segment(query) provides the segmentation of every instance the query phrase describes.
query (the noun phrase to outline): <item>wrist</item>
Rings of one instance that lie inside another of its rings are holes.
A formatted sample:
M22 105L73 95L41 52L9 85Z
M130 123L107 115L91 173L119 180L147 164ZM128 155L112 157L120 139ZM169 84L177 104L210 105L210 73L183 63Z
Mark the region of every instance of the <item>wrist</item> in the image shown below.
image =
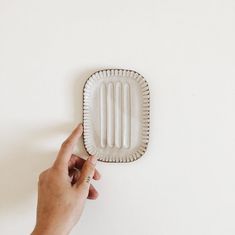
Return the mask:
M67 235L70 233L66 231L65 230L65 229L59 226L50 226L40 225L36 225L32 233L30 234L33 235Z

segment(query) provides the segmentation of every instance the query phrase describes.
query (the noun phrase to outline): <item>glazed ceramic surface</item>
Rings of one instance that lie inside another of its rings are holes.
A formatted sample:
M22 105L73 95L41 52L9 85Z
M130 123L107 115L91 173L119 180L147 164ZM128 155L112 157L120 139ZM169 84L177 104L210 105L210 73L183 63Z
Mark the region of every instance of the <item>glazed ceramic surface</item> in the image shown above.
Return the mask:
M109 69L96 72L89 77L84 86L83 95L84 142L86 150L89 154L97 156L100 161L109 162L128 162L136 160L142 156L146 151L149 139L150 117L150 94L148 84L144 78L139 73L130 70L114 69Z

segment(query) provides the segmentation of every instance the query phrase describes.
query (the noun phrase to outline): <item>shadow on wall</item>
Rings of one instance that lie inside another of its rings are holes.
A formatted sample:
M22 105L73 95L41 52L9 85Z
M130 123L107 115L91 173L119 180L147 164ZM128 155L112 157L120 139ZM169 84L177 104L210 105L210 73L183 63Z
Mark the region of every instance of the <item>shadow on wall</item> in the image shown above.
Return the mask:
M59 128L56 127L45 130L40 130L40 132L36 130L31 130L27 129L25 133L20 133L16 131L17 138L11 139L11 143L9 147L9 151L4 154L4 161L1 162L0 169L0 186L1 184L0 191L1 198L0 202L1 214L12 209L26 201L33 191L35 191L37 187L38 174L49 166L52 162L57 152L51 152L41 149L37 144L41 142L50 138L52 134L56 135L58 133L65 130L67 125Z
M60 146L54 151L48 151L45 147L41 147L41 143L45 143L59 135L70 132L77 122L82 121L82 92L85 81L92 73L98 70L91 69L81 73L75 77L71 84L71 91L74 113L74 123L63 123L58 125L37 129L39 128L31 128L24 125L22 134L22 127L20 132L16 130L15 136L10 136L10 142L4 154L4 159L0 164L0 209L1 207L0 213L6 213L27 201L37 189L38 175L52 164L55 158ZM78 144L79 153L83 156L87 155L83 146L83 142L81 139Z

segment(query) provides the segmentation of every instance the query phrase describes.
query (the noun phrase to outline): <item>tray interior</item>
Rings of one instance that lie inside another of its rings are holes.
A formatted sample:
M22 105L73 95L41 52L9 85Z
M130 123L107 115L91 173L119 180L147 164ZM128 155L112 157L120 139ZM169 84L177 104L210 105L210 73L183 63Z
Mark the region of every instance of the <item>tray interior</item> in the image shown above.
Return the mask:
M96 155L99 160L107 162L128 162L133 161L141 157L145 152L147 148L149 137L149 125L150 97L148 85L145 79L138 73L129 70L112 69L99 71L90 76L84 86L83 101L84 142L87 152L92 155Z

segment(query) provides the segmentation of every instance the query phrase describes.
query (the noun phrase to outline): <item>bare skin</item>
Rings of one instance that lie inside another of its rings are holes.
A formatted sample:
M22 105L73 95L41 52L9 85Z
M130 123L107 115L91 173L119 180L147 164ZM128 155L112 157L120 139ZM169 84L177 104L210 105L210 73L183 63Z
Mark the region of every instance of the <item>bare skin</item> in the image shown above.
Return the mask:
M98 197L98 193L91 183L91 179L100 180L100 173L95 168L97 158L90 155L86 161L79 157L72 154L74 147L84 131L81 123L78 126L67 139L63 142L53 166L41 173L39 177L38 190L38 195L37 216L36 225L31 235L65 235L69 234L73 227L79 220L83 210L86 199L95 199Z

